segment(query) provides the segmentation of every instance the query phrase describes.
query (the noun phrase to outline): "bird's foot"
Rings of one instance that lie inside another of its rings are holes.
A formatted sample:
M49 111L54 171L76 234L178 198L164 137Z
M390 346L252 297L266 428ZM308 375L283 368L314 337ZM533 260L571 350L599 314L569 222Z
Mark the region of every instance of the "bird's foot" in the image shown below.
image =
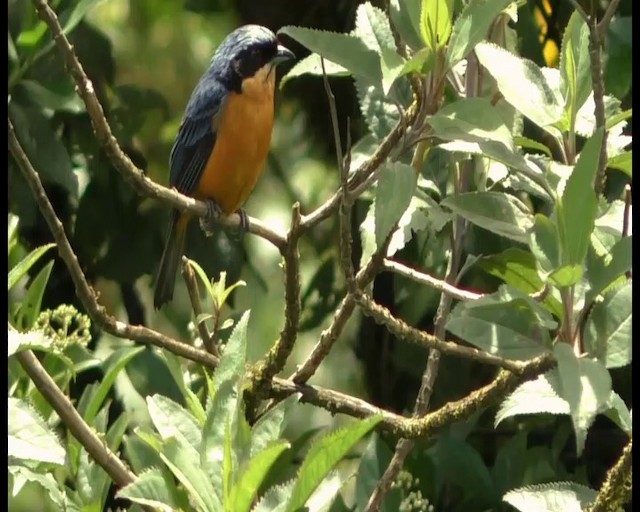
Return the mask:
M237 241L241 240L243 236L249 229L249 219L247 214L244 209L240 209L235 212L240 216L240 222L239 226L228 229L227 233L230 239Z
M204 216L200 218L200 226L203 231L208 238L213 235L216 227L218 226L219 220L223 213L218 203L211 199L206 200L207 208L207 212Z

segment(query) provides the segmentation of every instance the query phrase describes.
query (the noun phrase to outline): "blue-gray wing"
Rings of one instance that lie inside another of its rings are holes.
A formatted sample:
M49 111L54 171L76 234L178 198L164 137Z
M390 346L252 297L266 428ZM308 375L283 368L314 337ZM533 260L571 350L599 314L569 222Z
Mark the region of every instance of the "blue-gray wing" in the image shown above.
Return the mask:
M221 83L207 76L201 80L196 87L185 110L185 114L170 155L170 186L175 187L181 194L192 195L200 180L202 173L213 150L216 140L216 121L223 107L227 94L227 90Z

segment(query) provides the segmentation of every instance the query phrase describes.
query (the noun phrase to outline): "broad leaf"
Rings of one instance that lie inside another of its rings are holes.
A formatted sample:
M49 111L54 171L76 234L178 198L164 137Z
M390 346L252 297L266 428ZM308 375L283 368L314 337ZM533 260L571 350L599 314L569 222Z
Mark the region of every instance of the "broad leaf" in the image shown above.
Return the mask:
M184 408L172 400L164 396L157 394L147 398L148 410L154 426L164 441L173 437L186 441L197 453L201 444L202 438L200 426L195 418Z
M221 360L213 375L213 383L216 391L223 382L237 379L244 374L246 359L247 337L247 329L250 313L247 309L236 324L225 347Z
M606 368L599 362L584 358L577 358L571 347L566 343L558 342L554 348L554 352L558 365L557 370L560 377L560 384L559 395L569 403L570 411L576 437L576 446L578 456L582 453L588 429L594 421L596 414L602 411L610 396L611 390L611 378Z
M14 267L9 271L8 278L8 290L11 290L15 285L29 270L50 248L55 247L55 243L51 243L39 247L33 250Z
M444 47L447 43L451 34L453 9L453 0L422 0L422 5L420 15L420 31L423 41L427 47L434 51Z
M150 470L142 472L135 481L121 489L117 493L117 497L126 499L144 506L151 507L155 510L166 512L171 512L180 509L175 496L175 486L172 480L168 481L160 470L154 468Z
M611 395L607 403L608 409L603 413L608 417L622 429L626 433L631 437L632 435L632 419L631 414L625 403L622 399L616 392L612 391Z
M401 39L413 49L418 50L423 49L423 44L420 34L420 22L421 0L390 0L390 14L393 24L399 32Z
M313 53L305 58L297 62L282 79L280 83L280 90L290 80L297 77L308 74L316 76L323 76L321 60L320 54ZM325 70L327 76L349 76L350 74L348 70L342 66L338 65L327 59L324 60Z
M392 228L409 206L416 186L416 174L412 167L398 162L394 162L383 167L377 186L375 205L375 232L376 246L381 247Z
M498 88L506 100L525 116L537 125L543 127L552 125L560 120L562 116L562 107L557 96L552 89L541 69L531 61L519 57L491 43L481 42L476 46L475 51L480 62L489 72L496 81Z
M42 473L34 471L25 466L9 465L7 470L13 478L13 489L10 485L10 496L16 497L26 482L30 482L37 483L47 494L52 503L60 510L64 511L69 510L68 505L68 501L62 486L56 481L52 473Z
M531 250L535 257L544 281L550 273L559 266L560 258L559 238L556 226L552 220L541 214L536 214L533 229L530 236L529 243Z
M627 281L624 285L607 294L602 302L596 303L589 314L585 329L584 338L585 348L588 353L608 368L617 368L631 363L632 359L632 286L631 281Z
M510 491L502 499L521 512L581 512L594 502L597 494L594 490L573 482L557 482L530 486Z
M588 277L590 284L590 288L587 294L587 302L590 302L601 293L619 277L632 268L632 237L628 236L621 239L614 245L608 253L598 257L594 257L588 266Z
M512 0L471 0L464 8L454 23L446 55L447 64L447 68L450 69L456 64L467 56L470 51L481 41L487 37L488 30L495 19Z
M365 510L366 505L371 495L378 484L391 459L393 453L375 432L371 437L363 454L362 454L356 475L356 500L357 506L356 511L360 512ZM401 499L399 489L391 489L385 497L382 504L381 510L387 512L395 510L399 510Z
M301 27L287 26L280 29L277 33L288 35L310 50L343 67L353 74L361 77L374 84L381 83L382 75L379 57L375 52L368 48L364 42L356 36Z
M533 217L524 204L514 196L498 192L486 191L488 192L471 192L448 196L440 204L450 209L470 222L490 231L522 243L527 243L529 232L533 226Z
M8 455L10 459L51 463L63 466L65 462L65 451L57 437L48 425L28 403L16 398L8 397Z
M358 420L348 426L330 434L315 442L307 454L299 470L287 508L287 512L294 512L303 507L316 488L332 469L349 451L359 441L381 421L381 417L375 416L364 420Z

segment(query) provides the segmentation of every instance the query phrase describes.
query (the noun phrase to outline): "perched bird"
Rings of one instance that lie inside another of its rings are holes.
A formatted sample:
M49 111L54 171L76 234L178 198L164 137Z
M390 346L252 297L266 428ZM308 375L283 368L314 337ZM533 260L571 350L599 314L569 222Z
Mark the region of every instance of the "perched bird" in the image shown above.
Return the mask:
M190 98L170 156L170 185L181 193L207 202L209 207L208 220L215 220L220 213L227 214L239 212L246 228L246 216L241 209L260 176L270 145L274 114L275 67L280 63L295 58L291 51L279 44L274 33L262 26L246 25L235 30L226 37L214 54L208 68L197 84ZM183 252L186 230L192 215L175 209L172 213L167 237L155 285L154 306L158 309L173 298L176 274Z

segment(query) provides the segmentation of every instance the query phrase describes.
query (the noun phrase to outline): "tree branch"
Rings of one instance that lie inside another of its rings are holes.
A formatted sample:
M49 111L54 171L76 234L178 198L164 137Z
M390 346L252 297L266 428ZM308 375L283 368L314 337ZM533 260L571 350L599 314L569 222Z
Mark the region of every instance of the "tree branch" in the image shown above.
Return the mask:
M609 470L595 501L589 512L604 512L617 510L630 501L631 497L632 463L632 439L630 439L621 456L614 466Z
M58 387L54 381L31 350L27 350L15 354L27 374L41 393L56 412L64 424L89 454L107 473L117 486L121 488L135 481L136 477L128 468L108 447L104 441L97 436L92 429L83 419L66 396Z

